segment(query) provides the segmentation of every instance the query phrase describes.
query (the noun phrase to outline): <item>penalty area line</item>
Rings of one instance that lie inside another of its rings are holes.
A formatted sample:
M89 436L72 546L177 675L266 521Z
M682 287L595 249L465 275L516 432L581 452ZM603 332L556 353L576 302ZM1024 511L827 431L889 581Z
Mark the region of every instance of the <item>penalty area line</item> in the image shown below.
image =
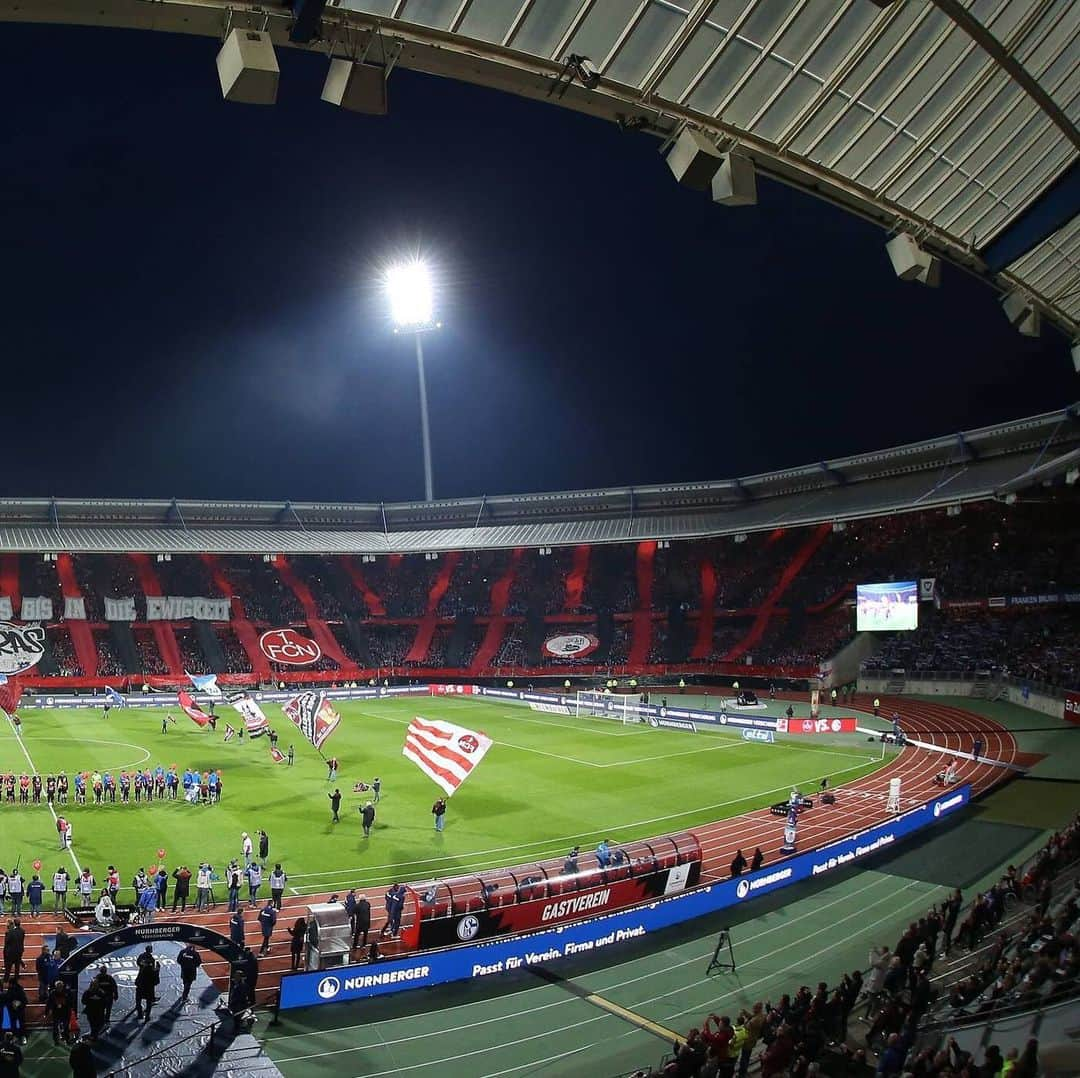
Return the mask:
M595 765L602 768L629 766L644 763L650 763L690 755L699 755L706 752L737 748L751 744L746 741L736 741L703 748L623 761L619 761Z

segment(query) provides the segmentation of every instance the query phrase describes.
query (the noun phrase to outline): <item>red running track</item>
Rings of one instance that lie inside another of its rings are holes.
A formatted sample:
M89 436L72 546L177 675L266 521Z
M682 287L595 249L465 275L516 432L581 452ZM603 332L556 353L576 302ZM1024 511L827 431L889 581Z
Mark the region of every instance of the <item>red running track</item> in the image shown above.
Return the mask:
M832 788L838 799L834 806L819 806L801 817L799 828L800 845L805 852L887 820L886 803L890 778L901 777L903 810L928 801L938 789L933 781L945 758L938 751L908 745L890 764L859 780ZM984 758L1025 767L1039 758L1020 754L1014 736L996 722L955 707L899 697L882 699L881 715L899 714L904 731L910 736L943 749L971 752L976 735L984 741ZM778 863L784 821L763 808L692 829L701 841L703 852L703 883L727 878L731 859L740 847L748 855L757 846L762 847L768 865ZM328 894L285 898L270 954L260 959L259 1002L266 1002L290 967L287 930L312 902L328 899ZM1016 771L991 764L958 759L958 781L971 784L974 795L1015 776ZM199 915L190 910L180 919L228 934L229 913L221 902L214 911ZM59 921L45 916L27 927L26 955L36 956L43 935L54 933ZM361 888L371 901L373 934L384 924L382 888ZM227 964L206 951L203 969L223 988L228 981ZM256 950L260 938L253 911L246 915L248 941ZM859 696L848 708L872 714L868 698ZM34 1006L29 1019L41 1018ZM588 858L581 857L582 868L589 866ZM866 735L856 735L864 746Z

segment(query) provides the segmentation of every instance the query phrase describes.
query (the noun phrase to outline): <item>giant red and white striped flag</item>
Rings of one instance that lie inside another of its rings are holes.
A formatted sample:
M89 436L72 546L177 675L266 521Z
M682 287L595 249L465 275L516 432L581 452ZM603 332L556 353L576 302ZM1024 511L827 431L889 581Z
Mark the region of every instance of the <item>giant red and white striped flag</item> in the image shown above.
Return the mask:
M450 797L480 762L493 743L489 736L446 722L416 717L409 725L402 754L413 762Z

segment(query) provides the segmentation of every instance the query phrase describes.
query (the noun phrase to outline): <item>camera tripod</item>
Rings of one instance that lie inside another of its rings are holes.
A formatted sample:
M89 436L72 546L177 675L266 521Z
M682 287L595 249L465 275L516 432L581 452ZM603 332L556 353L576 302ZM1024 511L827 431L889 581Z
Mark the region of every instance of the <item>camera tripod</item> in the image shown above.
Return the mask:
M730 928L722 928L719 934L713 955L706 972L707 976L715 970L735 972L736 968L730 932ZM726 946L728 960L725 960L722 953Z

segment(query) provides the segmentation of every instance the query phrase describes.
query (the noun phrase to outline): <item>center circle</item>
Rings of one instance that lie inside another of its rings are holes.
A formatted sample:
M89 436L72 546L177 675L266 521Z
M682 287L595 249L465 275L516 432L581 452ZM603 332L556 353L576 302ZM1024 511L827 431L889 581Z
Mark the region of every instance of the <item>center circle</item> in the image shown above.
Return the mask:
M116 772L136 767L150 760L152 755L150 751L137 744L103 739L82 739L74 743L70 737L24 735L23 740L26 747L32 754L34 745L39 742L62 742L71 746L73 754L77 754L83 746L89 745L112 746L131 750L141 754L138 758L117 764L109 763L88 768L80 764L66 765L67 753L60 754L62 767L56 764L56 755L50 752L50 767L38 772L44 774L99 769L103 772L107 771ZM34 762L40 767L39 761Z

